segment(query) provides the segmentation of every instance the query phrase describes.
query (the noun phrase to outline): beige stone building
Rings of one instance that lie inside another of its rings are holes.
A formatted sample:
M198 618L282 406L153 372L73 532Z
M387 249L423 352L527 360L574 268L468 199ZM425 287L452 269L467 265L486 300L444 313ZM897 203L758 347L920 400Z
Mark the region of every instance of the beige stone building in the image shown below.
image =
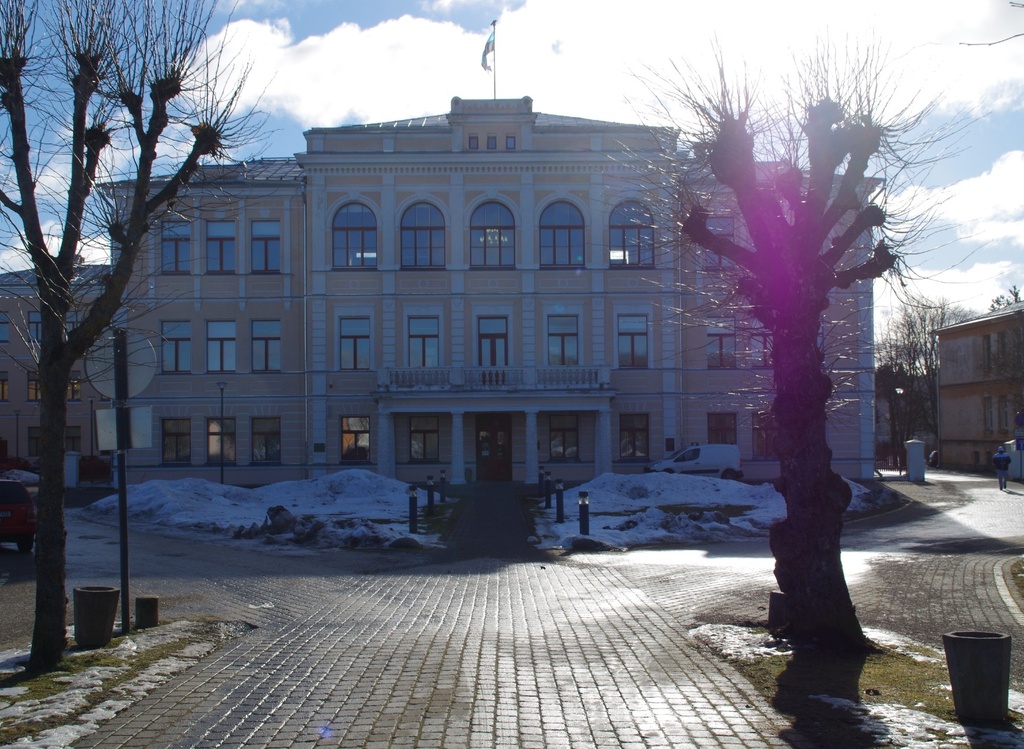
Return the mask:
M304 154L208 169L153 233L123 324L155 347L157 374L131 404L152 408L153 446L130 451L130 481L198 476L249 485L314 476L359 466L410 482L446 472L450 481L481 480L534 481L542 468L571 483L605 472L634 472L693 441L738 443L747 477L771 478L778 468L772 457L770 339L719 303L723 268L680 245L661 208L672 194L663 187L678 160L672 131L536 113L531 100L453 100L448 114L402 121L309 130ZM855 478L872 474L871 286L865 283L833 304L826 345L839 384L830 436L838 471ZM89 430L87 383L72 407L71 426ZM719 231L738 232L725 205L714 220ZM8 371L7 405L26 393ZM92 451L81 437L74 449Z
M939 449L941 465L945 468L992 471L991 457L999 445L1006 445L1014 454L1017 413L1024 412L1024 303L1017 303L964 322L938 330L939 350ZM1020 455L1016 453L1015 457L1018 468Z

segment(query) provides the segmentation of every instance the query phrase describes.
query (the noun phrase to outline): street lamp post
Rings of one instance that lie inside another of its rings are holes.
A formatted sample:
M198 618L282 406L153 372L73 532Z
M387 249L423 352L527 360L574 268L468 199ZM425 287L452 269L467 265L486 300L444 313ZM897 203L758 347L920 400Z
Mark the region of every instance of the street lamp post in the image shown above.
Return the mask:
M220 392L220 408L219 431L220 435L219 442L219 455L220 483L224 485L224 464L225 432L226 432L224 418L224 393L227 382L216 382Z

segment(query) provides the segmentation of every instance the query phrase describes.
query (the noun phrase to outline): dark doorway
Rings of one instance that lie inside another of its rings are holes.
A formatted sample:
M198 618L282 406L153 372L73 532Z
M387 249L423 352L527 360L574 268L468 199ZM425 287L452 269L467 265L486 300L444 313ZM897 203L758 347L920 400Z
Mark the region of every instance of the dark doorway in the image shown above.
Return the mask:
M483 481L509 481L512 477L511 423L511 416L507 414L477 414L476 419L476 449L477 479Z

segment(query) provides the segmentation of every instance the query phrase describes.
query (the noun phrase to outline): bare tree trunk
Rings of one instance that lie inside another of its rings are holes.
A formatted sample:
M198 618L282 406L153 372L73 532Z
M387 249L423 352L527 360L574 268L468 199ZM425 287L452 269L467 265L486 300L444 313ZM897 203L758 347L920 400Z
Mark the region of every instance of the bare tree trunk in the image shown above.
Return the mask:
M33 644L29 664L29 671L47 670L60 661L67 644L66 619L67 604L66 581L66 529L64 511L64 441L66 418L66 384L70 379L70 369L66 372L59 366L41 367L40 438L40 482L37 498L37 507L39 519L36 540L36 613L33 635Z
M774 342L775 377L777 394L774 404L778 435L775 445L780 461L780 476L777 484L786 501L787 517L773 526L770 533L771 549L776 560L775 575L781 591L785 594L789 635L823 637L848 644L866 644L842 571L840 540L844 513L852 499L849 487L831 468L832 452L826 441L826 405L832 390L831 380L823 370L823 357L816 339L817 327L807 324L802 331L784 323L776 328Z

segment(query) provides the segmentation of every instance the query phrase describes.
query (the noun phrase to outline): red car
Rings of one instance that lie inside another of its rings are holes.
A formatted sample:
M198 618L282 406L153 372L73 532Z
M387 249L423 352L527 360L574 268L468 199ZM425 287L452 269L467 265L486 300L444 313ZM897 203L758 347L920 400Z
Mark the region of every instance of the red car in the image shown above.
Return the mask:
M28 553L32 550L36 529L36 514L33 499L23 484L14 480L0 480L0 542L16 542L19 552Z

